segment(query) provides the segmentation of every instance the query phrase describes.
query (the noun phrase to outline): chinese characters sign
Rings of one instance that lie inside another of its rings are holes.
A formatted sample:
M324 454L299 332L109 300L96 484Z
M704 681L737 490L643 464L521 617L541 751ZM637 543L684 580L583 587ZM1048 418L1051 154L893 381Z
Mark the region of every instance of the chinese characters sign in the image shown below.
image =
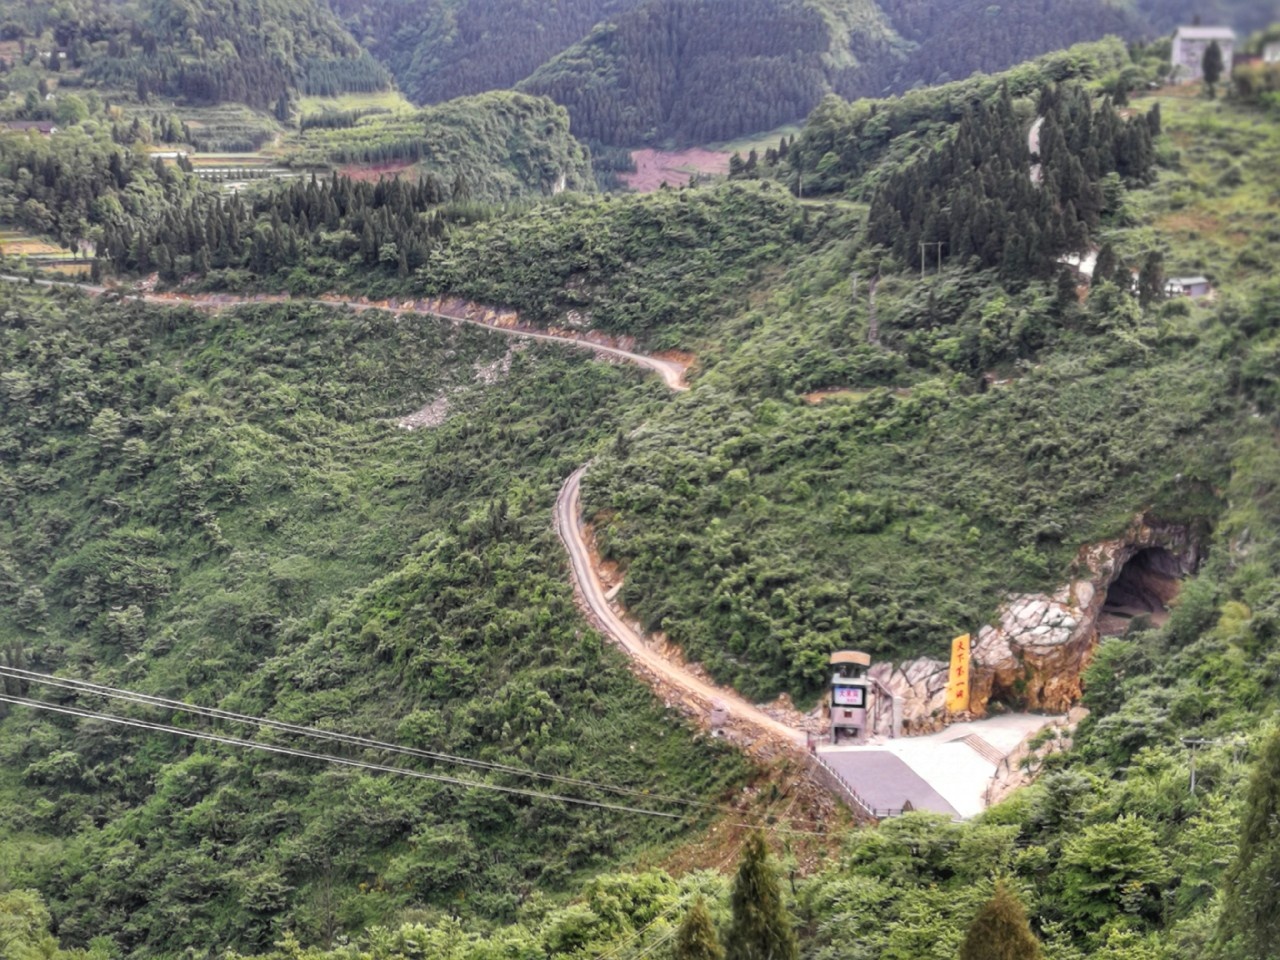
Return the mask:
M947 711L953 713L968 711L970 700L970 634L965 634L953 640L947 688Z

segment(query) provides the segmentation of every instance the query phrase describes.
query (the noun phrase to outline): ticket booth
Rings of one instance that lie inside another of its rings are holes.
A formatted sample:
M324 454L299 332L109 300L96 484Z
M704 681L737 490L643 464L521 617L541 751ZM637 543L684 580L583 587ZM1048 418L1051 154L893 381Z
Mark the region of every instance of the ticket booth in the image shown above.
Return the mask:
M870 655L856 651L839 651L831 655L830 662L832 673L830 709L830 738L833 745L845 742L864 742L872 732L870 728L871 706L869 698L871 694L867 673L871 660Z

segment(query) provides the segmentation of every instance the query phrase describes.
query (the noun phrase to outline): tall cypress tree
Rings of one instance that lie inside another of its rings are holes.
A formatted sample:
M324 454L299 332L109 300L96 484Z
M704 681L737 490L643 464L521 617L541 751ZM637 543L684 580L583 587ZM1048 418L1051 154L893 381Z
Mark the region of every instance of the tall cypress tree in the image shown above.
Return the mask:
M1118 265L1114 249L1110 243L1104 243L1099 252L1092 277L1092 285L1096 286L1104 282L1114 282Z
M1202 73L1208 96L1213 99L1215 93L1215 87L1221 77L1224 67L1224 59L1222 49L1215 39L1207 47L1202 59Z
M684 918L677 932L674 955L677 960L724 960L724 952L718 940L710 914L703 898L699 896Z
M1002 882L997 882L993 896L983 905L971 922L960 950L960 960L1039 960L1042 954L1039 942L1031 930L1022 904Z
M1279 729L1269 736L1251 777L1236 858L1225 877L1223 904L1217 936L1221 956L1246 960L1274 960L1280 941L1280 733Z
M731 895L732 921L726 937L726 960L798 960L798 947L791 920L783 901L778 879L768 861L768 853L763 834L756 831L748 837Z
M1139 273L1138 292L1140 303L1145 307L1163 298L1165 281L1163 262L1163 255L1156 251L1152 251L1146 257Z

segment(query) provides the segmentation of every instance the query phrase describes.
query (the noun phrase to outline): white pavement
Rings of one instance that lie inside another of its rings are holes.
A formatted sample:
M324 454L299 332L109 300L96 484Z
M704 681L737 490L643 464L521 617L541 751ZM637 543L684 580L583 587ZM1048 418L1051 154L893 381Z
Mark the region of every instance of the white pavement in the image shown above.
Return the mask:
M893 739L876 737L865 745L820 747L820 756L834 767L856 792L881 793L881 783L867 782L868 775L880 780L885 754L896 757L921 779L961 817L969 818L983 812L988 788L1001 762L993 758L1007 756L1027 737L1062 717L1024 714L1008 714L975 721L956 723L934 734ZM857 759L858 753L880 754L861 771ZM916 809L934 809L945 814L949 811L911 800ZM976 736L987 744L965 742L968 736ZM902 797L892 805L901 806Z

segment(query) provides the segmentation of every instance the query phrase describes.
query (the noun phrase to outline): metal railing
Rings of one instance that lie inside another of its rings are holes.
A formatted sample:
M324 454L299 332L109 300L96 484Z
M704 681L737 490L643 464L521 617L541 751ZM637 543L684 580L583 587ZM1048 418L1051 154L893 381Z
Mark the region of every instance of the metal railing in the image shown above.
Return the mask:
M828 763L817 754L808 754L814 774L833 792L842 798L855 813L877 822L883 819L900 815L905 812L905 808L878 808L871 805Z

